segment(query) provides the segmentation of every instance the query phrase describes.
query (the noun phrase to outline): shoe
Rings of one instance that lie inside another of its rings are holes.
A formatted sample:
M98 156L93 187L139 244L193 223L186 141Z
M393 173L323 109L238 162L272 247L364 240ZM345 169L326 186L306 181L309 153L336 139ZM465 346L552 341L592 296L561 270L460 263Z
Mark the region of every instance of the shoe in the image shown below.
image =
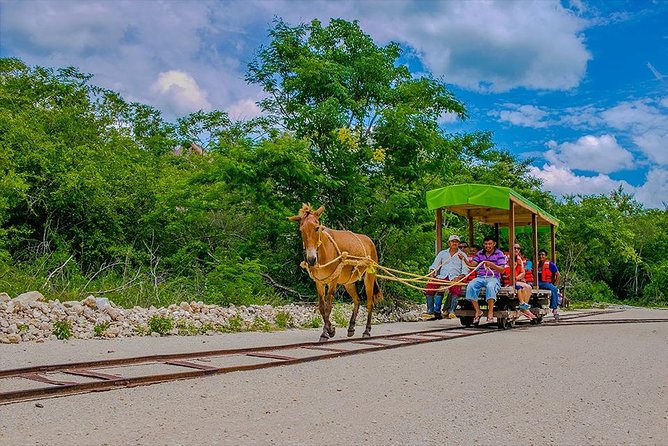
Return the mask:
M478 324L482 315L481 313L480 315L476 315L473 320L472 323L474 324Z
M426 321L429 320L433 320L435 319L435 315L432 313L423 313L421 316L422 319Z
M456 318L456 315L453 313L448 313L448 319L452 319Z
M434 318L435 320L439 320L443 319L442 314L440 313L434 313Z
M527 309L525 310L523 309L519 311L521 312L521 313L530 320L536 319L535 318L536 316Z
M521 303L519 306L520 310L528 310L530 309L530 305L527 303Z

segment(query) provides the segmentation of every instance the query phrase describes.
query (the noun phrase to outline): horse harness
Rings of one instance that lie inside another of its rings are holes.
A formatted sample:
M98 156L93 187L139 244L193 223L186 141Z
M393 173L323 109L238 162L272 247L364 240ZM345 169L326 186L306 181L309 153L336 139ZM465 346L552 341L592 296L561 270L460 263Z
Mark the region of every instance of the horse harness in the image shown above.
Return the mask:
M347 231L355 237L364 251L364 257L351 255L346 251L341 251L338 245L329 232L326 232L324 226L320 225L317 230L318 232L318 240L316 249L319 249L323 242L321 238L324 233L333 245L337 253L337 257L324 265L316 265L311 268L305 260L299 265L307 271L313 281L325 284L337 281L345 266L352 266L353 270L350 280L346 283L352 283L358 281L366 273L372 274L376 272L375 261L371 258L359 236L351 231ZM336 262L339 262L336 268L330 275L323 279L315 278L312 270L324 268L331 265Z

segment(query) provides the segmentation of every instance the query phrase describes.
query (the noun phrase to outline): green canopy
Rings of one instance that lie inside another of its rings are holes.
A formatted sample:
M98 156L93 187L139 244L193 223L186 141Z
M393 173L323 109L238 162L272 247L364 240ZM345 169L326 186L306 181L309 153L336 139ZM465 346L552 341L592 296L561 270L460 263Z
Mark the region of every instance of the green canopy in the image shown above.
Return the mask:
M498 224L502 226L509 226L509 210L511 201L515 203L515 226L531 225L532 215L536 214L538 226L550 225L559 226L559 220L516 192L509 188L482 184L459 184L432 190L427 192L426 197L428 208L432 210L443 208L463 216L488 224Z

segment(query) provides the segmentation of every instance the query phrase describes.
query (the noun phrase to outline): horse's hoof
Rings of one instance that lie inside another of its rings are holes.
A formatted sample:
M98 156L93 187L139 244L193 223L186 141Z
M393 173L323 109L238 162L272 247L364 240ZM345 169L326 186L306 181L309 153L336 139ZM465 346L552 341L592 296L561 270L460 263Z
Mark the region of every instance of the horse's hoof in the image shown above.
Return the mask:
M362 336L364 338L372 336L370 334L370 332L365 331Z
M330 338L335 336L335 329L333 326L330 331L328 333Z
M322 335L321 336L319 339L319 342L327 342L329 339L329 337Z
M347 336L350 337L354 336L355 332L355 330L353 329L349 329L347 333Z

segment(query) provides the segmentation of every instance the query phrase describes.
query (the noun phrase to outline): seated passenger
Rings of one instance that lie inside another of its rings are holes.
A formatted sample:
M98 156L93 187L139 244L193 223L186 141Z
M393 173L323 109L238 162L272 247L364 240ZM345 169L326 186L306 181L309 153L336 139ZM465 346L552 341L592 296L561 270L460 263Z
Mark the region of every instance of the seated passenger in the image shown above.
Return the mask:
M456 235L451 235L448 240L449 249L440 251L429 269L429 276L442 280L456 282L462 279L468 271L466 265L462 259L466 255L459 248L460 238ZM447 313L449 318L454 318L454 308L456 308L458 296L461 296L461 286L457 285L449 286L442 285L434 290L432 297L427 294L427 313L426 317L429 318L429 312L432 311L434 318L438 319L442 319L441 306L444 292L447 291L452 299Z
M534 319L536 317L529 311L530 309L529 300L531 296L531 285L525 282L526 271L525 269L524 262L521 256L521 248L519 244L514 244L515 266L515 288L517 292L518 299L520 303L519 307L522 314L530 320ZM510 286L510 265L506 265L504 272L504 286Z
M559 300L559 293L557 288L555 285L560 279L560 274L555 264L548 260L546 250L541 249L538 254L539 258L538 269L538 285L540 289L546 289L551 291L550 308L556 320L559 318L558 306Z
M495 299L500 288L500 278L506 264L506 258L502 251L496 248L496 240L490 236L486 236L483 242L483 250L479 251L471 260L465 260L468 266L475 267L482 263L482 267L478 268L477 273L477 277L468 284L466 292L466 299L471 302L475 310L474 324L479 322L482 312L479 307L478 300L478 295L483 286L485 287L488 306L487 322L492 322L496 321L493 315Z

